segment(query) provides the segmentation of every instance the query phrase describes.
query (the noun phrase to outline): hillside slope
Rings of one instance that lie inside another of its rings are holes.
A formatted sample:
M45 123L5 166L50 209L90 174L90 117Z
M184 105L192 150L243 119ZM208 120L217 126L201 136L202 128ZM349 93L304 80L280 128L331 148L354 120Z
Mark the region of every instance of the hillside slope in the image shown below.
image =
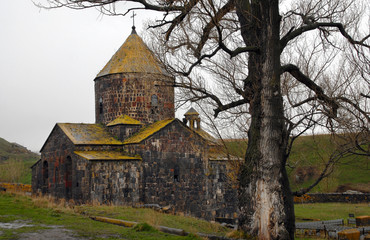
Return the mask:
M330 135L318 135L314 136L303 136L298 138L294 143L290 157L288 161L288 165L287 169L290 179L291 187L293 191L307 187L314 182L321 172L331 153L333 153L336 147ZM354 190L364 192L370 192L370 158L365 156L352 155L352 156L342 158L335 166L333 173L327 178L321 181L311 192L343 192L349 190ZM232 154L243 157L247 146L247 142L242 140L227 140L226 143L228 149Z
M30 167L40 158L40 155L31 151L24 147L16 143L11 143L0 137L0 182L13 182L29 184L31 183L31 171Z

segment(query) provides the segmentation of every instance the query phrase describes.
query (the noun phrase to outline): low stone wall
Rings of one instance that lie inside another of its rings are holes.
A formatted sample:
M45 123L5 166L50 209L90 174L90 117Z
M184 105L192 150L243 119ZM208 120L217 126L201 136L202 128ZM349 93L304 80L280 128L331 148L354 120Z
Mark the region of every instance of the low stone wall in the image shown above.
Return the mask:
M10 183L0 183L0 188L3 188L7 190L15 191L28 192L32 192L31 186L30 184L26 184Z
M356 194L334 193L309 193L311 194L306 194L300 197L294 197L294 203L320 203L333 202L354 203L366 203L370 202L370 195L369 193L361 194Z

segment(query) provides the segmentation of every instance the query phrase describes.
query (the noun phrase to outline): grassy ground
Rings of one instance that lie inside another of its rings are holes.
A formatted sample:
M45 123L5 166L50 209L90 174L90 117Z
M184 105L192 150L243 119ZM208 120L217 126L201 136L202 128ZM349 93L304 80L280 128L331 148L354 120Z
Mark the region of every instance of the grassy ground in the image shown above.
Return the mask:
M200 232L221 235L228 235L232 230L224 228L217 224L212 224L208 222L194 218L160 213L150 209L110 206L93 206L89 205L75 206L69 205L62 201L57 204L45 198L33 198L23 195L8 193L0 193L0 222L12 222L16 220L21 220L33 226L16 229L0 229L0 239L15 239L22 233L41 231L55 225L62 226L66 229L72 230L78 237L82 237L90 239L200 239L193 235L185 237L176 236L162 233L150 227L134 228L126 228L110 224L93 221L87 216L102 216L144 223L154 226L160 225L175 228L179 228L192 233ZM370 204L321 203L315 204L295 204L296 221L303 221L303 219L326 220L343 218L344 219L348 218L348 214L352 212L355 216L370 215Z
M370 216L370 204L366 203L355 204L337 203L316 203L312 204L296 204L295 209L296 221L303 221L303 219L327 220L340 219L347 219L350 213L356 216Z
M127 207L123 208L118 206L98 206L100 207L84 205L86 206L82 206L76 207L78 211L88 215L95 216L100 216L131 221L140 222L144 222L149 224L153 226L165 226L173 228L183 229L188 232L197 233L197 232L208 233L223 235L227 233L228 229L222 227L218 224L213 224L209 222L200 220L192 217L180 216L168 214L164 214L157 211L151 209L137 208Z
M32 198L16 194L0 193L0 222L12 222L16 220L24 221L34 226L17 229L0 229L1 232L0 239L15 239L22 233L39 231L54 225L60 225L75 232L77 236L92 239L169 239L200 239L193 235L189 235L185 237L177 236L163 233L151 228L126 228L110 224L94 221L89 218L87 214L93 214L141 222L156 222L171 227L180 227L188 231L195 232L199 231L204 232L217 232L222 235L228 231L217 224L213 224L197 219L157 213L149 209L143 209L123 208L107 206L81 206L69 207L63 202L58 204L54 204L46 198Z
M347 223L347 219L349 218L349 213L354 214L355 217L360 216L370 216L370 204L368 203L355 204L337 203L316 203L314 204L296 204L295 207L296 222L327 220L344 219L344 223ZM296 239L305 240L313 240L324 239L326 238L312 237L296 236Z

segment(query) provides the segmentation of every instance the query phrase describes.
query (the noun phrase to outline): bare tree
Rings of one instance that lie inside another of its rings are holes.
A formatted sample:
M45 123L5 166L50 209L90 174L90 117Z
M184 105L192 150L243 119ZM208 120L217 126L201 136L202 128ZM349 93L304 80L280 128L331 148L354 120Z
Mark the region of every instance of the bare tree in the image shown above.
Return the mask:
M239 175L239 199L240 209L239 224L241 229L260 239L294 239L294 210L292 196L285 167L294 138L311 129L323 128L342 133L353 125L361 129L368 129L369 119L368 109L369 99L369 33L368 22L364 22L363 17L370 13L366 1L356 0L301 0L297 1L257 0L126 0L138 4L130 8L120 5L125 0L46 0L43 6L50 8L57 7L83 8L96 7L104 14L113 15L126 14L132 10L145 9L163 12L163 18L150 26L162 34L157 34L161 45L160 54L171 72L177 76L175 86L183 88L192 101L206 100L213 105L214 118L233 111L247 116L248 134L248 146L245 156L245 161ZM221 92L213 83L221 83L227 86L226 91ZM344 128L342 119L346 119L347 128ZM363 149L363 143L358 142L359 149Z

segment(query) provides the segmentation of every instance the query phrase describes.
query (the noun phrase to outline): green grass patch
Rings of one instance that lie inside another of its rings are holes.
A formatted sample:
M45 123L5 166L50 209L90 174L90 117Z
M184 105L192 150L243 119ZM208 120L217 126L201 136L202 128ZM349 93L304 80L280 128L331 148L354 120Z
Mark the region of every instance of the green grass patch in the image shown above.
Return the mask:
M107 217L124 220L150 224L152 226L164 226L174 228L183 229L187 232L196 233L198 232L215 234L222 235L226 234L230 230L218 224L213 224L207 221L198 219L191 217L181 216L169 214L164 214L159 212L152 209L142 208L138 208L115 206L107 206L103 205L99 206L93 206L86 205L82 206L76 206L77 211L87 215L94 216L98 216Z
M367 203L352 204L342 203L316 203L312 204L295 204L295 211L296 221L302 221L302 219L309 219L326 220L341 219L345 219L349 218L350 213L355 215L355 217L358 216L370 215L370 205Z
M145 231L146 232L155 232L159 231L150 225L146 223L140 223L136 225L133 229L139 232Z
M66 229L72 230L77 236L84 237L90 239L147 239L199 239L195 233L200 232L227 236L238 235L230 229L223 228L218 224L212 224L212 223L194 218L161 213L150 209L113 206L90 206L86 205L78 206L73 206L69 205L64 202L54 203L50 200L46 198L31 197L8 193L0 193L0 222L5 223L11 223L17 220L33 226L24 227L17 229L4 229L0 228L1 233L0 239L16 239L23 233L28 233L45 230L53 225L61 226ZM366 203L358 204L334 203L316 203L314 204L295 204L296 221L302 221L302 219L328 220L335 219L347 219L350 213L356 216L370 215L370 205ZM129 228L91 220L88 216L101 216L132 221L141 222L135 228ZM185 237L177 236L163 233L158 231L155 227L160 225L175 228L183 229L191 234Z
M167 234L157 231L137 231L132 228L126 228L114 225L91 220L88 216L84 216L76 213L74 208L64 208L57 205L46 207L43 201L49 201L46 199L32 199L29 197L6 193L0 193L0 222L12 222L15 220L23 220L34 226L17 229L0 229L3 232L0 239L15 239L19 234L27 232L32 232L45 229L45 226L55 225L62 226L67 229L71 230L79 236L91 239L118 239L122 238L127 239L171 239L194 239L194 236L183 237Z

